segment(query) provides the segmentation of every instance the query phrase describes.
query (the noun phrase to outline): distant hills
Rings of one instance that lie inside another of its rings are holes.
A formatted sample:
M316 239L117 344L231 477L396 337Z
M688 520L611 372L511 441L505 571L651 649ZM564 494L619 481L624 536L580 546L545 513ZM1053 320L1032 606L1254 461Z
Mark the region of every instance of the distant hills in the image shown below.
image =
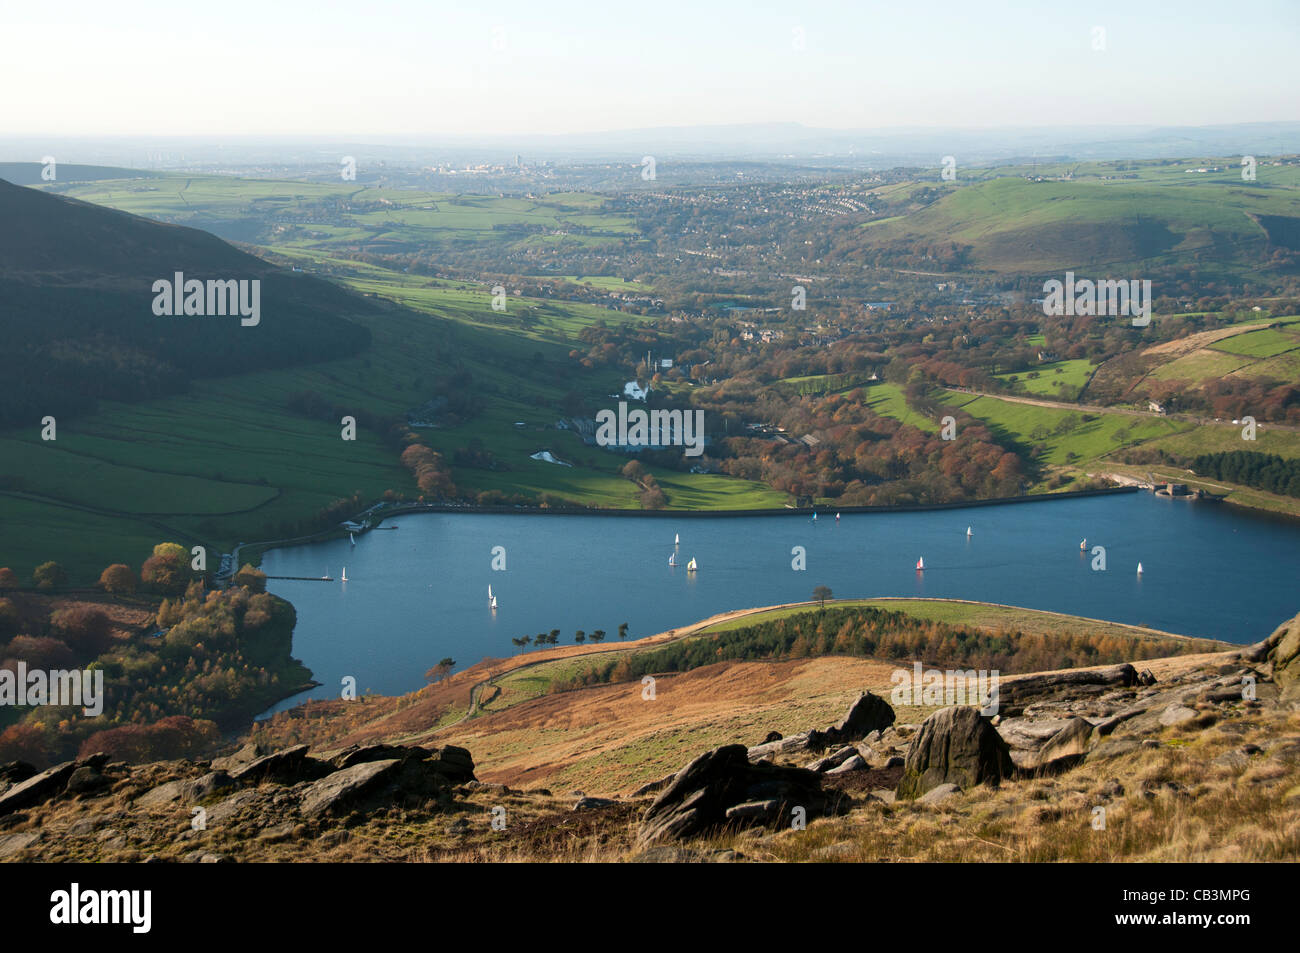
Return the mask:
M1258 122L1207 126L1079 125L967 128L924 126L866 129L812 127L794 121L622 129L578 133L474 135L392 135L361 140L324 136L268 137L142 137L110 140L85 137L62 139L9 138L3 156L39 156L46 152L107 164L169 169L260 167L285 169L321 165L336 169L340 155L362 156L367 164L424 165L432 161L510 162L521 152L525 160L638 160L647 153L660 158L766 160L886 168L896 165L937 165L943 155L955 155L963 165L1001 163L1022 159L1150 159L1197 155L1273 155L1300 150L1300 122Z
M166 224L0 181L0 327L5 343L5 372L0 377L0 425L37 424L42 416L75 413L90 409L96 399L138 400L184 391L190 380L333 359L367 348L371 332L347 318L378 311L379 305L323 280L287 272L199 230ZM154 314L154 281L173 279L179 271L185 279L260 282L259 319L256 326L242 326L240 314L163 316Z

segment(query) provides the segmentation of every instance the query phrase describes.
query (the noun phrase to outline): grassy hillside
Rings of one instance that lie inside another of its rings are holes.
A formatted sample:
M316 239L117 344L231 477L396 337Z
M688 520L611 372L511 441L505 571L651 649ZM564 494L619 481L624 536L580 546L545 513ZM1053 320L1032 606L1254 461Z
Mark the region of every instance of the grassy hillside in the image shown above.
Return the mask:
M1000 273L1050 273L1073 269L1111 273L1197 261L1213 271L1240 272L1256 268L1270 233L1256 218L1265 212L1282 220L1300 219L1300 189L1290 177L1263 175L1253 184L1227 174L1207 178L1195 173L1110 182L1097 177L1083 177L1067 181L1034 181L1009 175L951 188L950 193L920 211L860 232L865 247L898 243L952 241L970 247L973 267Z

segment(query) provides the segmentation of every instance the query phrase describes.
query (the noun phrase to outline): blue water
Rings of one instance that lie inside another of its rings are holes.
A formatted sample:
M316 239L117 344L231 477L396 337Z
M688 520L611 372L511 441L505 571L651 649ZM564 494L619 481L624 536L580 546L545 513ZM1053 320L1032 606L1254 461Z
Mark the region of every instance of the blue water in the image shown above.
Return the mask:
M818 516L706 518L419 514L388 521L401 529L371 531L351 546L346 539L269 552L262 567L270 575L350 577L348 584L272 580L268 588L292 602L299 612L293 650L324 686L281 705L287 707L309 697L337 697L342 676L355 676L358 692L402 693L424 685L423 672L448 655L463 669L485 657L515 654L510 638L560 628L562 644L572 644L575 630L604 629L610 642L625 621L631 638L643 637L727 610L812 599L814 586L827 585L836 597L909 596L962 598L1050 610L1243 643L1257 641L1300 610L1300 524L1250 514L1225 505L1166 499L1142 493L937 511ZM1082 538L1105 547L1107 571L1093 571L1093 555L1078 550ZM492 571L492 548L505 547L506 571ZM794 546L806 548L807 570L792 569ZM682 538L676 569L666 565L677 532ZM499 598L495 614L488 608L488 585ZM701 568L693 576L683 567L693 556ZM922 555L927 569L921 574L913 567Z

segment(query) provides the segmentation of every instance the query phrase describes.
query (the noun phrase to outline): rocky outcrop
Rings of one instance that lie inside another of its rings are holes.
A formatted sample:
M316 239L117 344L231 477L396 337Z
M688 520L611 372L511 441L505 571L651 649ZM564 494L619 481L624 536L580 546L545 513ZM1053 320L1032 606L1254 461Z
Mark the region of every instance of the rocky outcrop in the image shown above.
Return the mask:
M340 812L370 793L394 780L403 762L397 759L363 761L338 770L311 784L302 794L300 809L303 817L312 818L325 813Z
M763 824L775 827L789 822L795 808L803 808L807 820L838 811L842 798L833 792L829 795L823 792L820 774L802 768L779 766L764 762L752 764L744 745L730 745L717 748L702 754L681 770L649 807L642 819L637 838L640 845L692 837L726 828Z
M897 790L898 799L913 799L942 784L952 783L966 790L984 782L995 785L1015 774L1008 746L987 718L982 717L974 707L958 706L939 710L927 718L911 743Z
M895 714L888 702L870 692L863 692L852 704L843 719L833 725L782 738L778 735L776 739L748 748L748 757L752 762L779 756L788 756L797 752L820 752L831 746L838 746L865 738L873 731L884 731L894 724Z
M88 793L106 786L94 780L108 761L108 755L100 753L84 759L65 762L33 775L7 788L0 798L0 816L38 804L63 794ZM68 789L75 776L78 781Z
M331 766L326 762L318 761L307 756L309 745L302 744L259 757L249 763L230 772L230 776L241 785L256 784L271 781L282 783L291 783L303 780L313 780L328 774Z
M1242 652L1242 656L1250 661L1263 662L1269 668L1272 679L1278 687L1280 699L1287 703L1300 698L1300 614L1279 626L1269 637Z
M1139 674L1131 664L1125 664L1099 669L1076 670L1031 676L1002 681L999 687L998 714L1004 717L1013 717L1022 713L1027 706L1039 700L1054 698L1066 693L1076 699L1104 693L1118 687L1130 687L1139 683Z

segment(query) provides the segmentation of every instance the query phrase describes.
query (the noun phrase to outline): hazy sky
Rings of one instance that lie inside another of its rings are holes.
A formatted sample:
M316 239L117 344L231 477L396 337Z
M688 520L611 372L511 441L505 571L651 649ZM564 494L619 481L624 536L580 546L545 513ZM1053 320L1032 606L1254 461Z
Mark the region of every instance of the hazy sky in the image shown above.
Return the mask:
M1300 119L1300 0L1071 2L812 0L477 0L367 0L363 2L222 0L192 10L183 2L72 0L24 3L0 4L0 133L57 135L310 134L341 136L578 132L662 126L785 121L840 128L1148 123L1187 125ZM1104 30L1104 50L1093 50L1097 28Z

